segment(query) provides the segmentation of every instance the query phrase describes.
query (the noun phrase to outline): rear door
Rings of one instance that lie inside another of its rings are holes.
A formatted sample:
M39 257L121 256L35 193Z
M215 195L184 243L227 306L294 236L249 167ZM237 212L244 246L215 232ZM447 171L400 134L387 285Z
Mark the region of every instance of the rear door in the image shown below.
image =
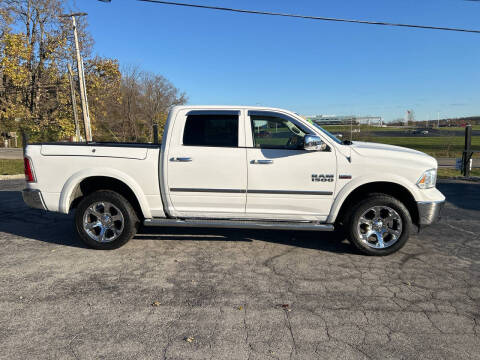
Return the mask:
M182 110L177 114L168 153L168 172L167 177L170 200L177 215L182 215L200 217L222 217L231 214L243 215L245 211L247 178L245 139L244 127L241 118L241 112L237 110L208 111L204 110Z
M324 220L329 213L332 202L336 176L336 159L334 147L330 147L325 151L309 151L303 150L303 137L308 133L313 133L310 129L297 120L282 113L259 111L249 111L246 124L247 144L248 187L246 213L251 216L279 219L310 220Z

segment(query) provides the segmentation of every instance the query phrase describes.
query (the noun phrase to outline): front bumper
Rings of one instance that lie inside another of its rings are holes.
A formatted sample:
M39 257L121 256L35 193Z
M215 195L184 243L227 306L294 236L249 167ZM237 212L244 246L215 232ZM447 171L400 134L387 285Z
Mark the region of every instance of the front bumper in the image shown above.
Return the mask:
M425 226L430 225L435 222L440 218L441 212L446 201L442 200L443 201L427 201L417 202L419 218L419 226Z
M22 192L22 196L24 201L28 206L33 208L45 210L47 209L46 207L41 193L40 190L32 189L24 189Z

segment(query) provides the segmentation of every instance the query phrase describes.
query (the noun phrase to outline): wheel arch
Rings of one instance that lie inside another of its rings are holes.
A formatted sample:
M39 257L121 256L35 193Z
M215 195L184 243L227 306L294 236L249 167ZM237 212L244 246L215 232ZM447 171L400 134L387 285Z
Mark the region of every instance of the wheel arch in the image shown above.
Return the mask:
M418 225L419 221L419 217L417 203L413 194L412 191L405 186L397 182L389 181L375 181L371 182L366 182L352 188L344 192L340 192L332 207L332 209L327 221L330 223L341 222L347 210L355 203L363 199L369 194L376 193L380 193L392 196L402 202L407 208L410 213L413 223Z
M131 204L139 217L150 218L151 216L150 210L145 196L139 185L129 176L117 170L111 169L102 169L97 170L93 169L85 172L80 172L73 175L69 179L65 184L60 195L60 212L67 213L76 207L83 197L95 191L102 190L109 190L114 191L125 197Z

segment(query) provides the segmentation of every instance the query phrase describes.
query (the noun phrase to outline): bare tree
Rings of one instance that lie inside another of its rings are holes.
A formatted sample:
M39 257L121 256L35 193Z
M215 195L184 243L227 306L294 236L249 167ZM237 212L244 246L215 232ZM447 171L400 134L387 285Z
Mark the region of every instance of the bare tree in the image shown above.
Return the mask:
M147 72L141 71L139 67L134 66L123 67L121 84L122 122L122 138L135 141L151 141L152 137L152 127L154 123L158 124L160 129L163 129L169 108L174 105L184 104L187 100L185 94L181 92L163 76Z
M136 141L138 140L138 132L137 125L139 122L139 117L141 110L140 106L141 88L140 84L141 72L139 68L135 66L125 67L122 73L121 92L121 100L123 113L122 114L122 138Z
M153 129L153 124L158 124L160 133L163 133L165 123L169 108L175 105L180 105L186 103L186 97L185 93L180 93L178 89L163 76L150 73L143 73L142 79L143 101L143 108L149 128L151 131ZM149 133L153 136L152 132L150 131Z

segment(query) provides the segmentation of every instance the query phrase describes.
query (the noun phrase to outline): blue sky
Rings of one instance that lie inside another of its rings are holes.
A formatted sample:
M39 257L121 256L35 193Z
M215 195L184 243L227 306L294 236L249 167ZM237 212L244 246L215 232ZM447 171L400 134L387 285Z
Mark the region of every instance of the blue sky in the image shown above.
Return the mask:
M273 106L285 108L307 115L320 114L338 114L377 115L389 120L404 117L406 109L414 109L417 120L450 116L480 115L480 34L394 28L366 25L323 22L185 8L145 3L132 0L112 0L111 4L92 0L76 0L76 9L88 12L89 28L95 40L95 51L101 56L118 58L122 65L132 64L163 75L188 95L190 104L231 104ZM191 3L324 16L480 29L480 2L457 0L326 0L320 1L184 0Z

